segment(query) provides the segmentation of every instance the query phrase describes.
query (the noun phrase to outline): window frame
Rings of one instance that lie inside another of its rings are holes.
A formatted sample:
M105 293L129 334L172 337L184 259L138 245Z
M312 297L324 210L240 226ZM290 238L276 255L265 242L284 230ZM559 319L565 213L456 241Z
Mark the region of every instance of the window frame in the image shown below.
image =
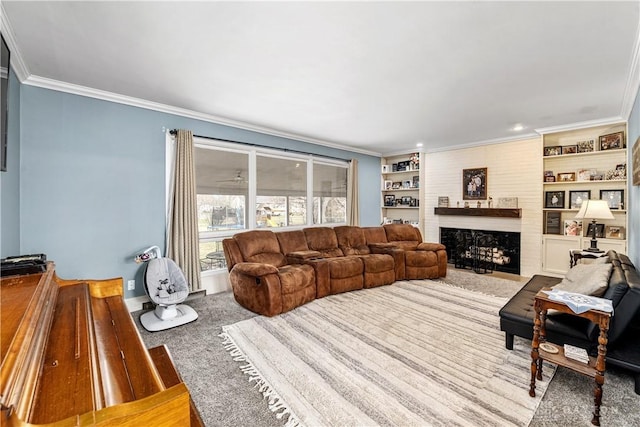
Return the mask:
M194 136L194 147L214 150L231 152L248 155L247 191L245 228L233 230L209 231L199 232L199 244L208 242L219 241L242 232L258 229L256 219L257 185L257 157L262 156L282 159L284 160L305 162L307 175L306 186L306 223L301 225L289 225L278 227L276 231L296 230L308 227L327 226L332 227L347 224L347 214L342 222L314 224L313 219L314 198L313 189L314 165L319 164L337 167L345 169L346 176L348 184L350 160L329 159L320 155L296 153L281 149L260 147ZM168 143L167 148L167 222L170 211L170 198L172 182L172 161L175 157L175 146ZM227 269L200 270L201 276L214 275ZM350 196L347 191L344 196L348 205ZM287 216L289 213L289 196L287 196ZM322 197L320 197L320 206L322 206ZM175 144L175 139L171 137L173 144Z

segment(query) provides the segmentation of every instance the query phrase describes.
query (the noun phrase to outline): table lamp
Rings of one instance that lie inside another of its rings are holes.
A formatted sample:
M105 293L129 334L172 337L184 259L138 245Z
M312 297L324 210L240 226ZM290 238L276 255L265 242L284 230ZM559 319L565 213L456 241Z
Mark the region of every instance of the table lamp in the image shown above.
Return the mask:
M575 217L577 219L592 219L592 238L590 242L590 247L583 250L590 252L599 253L604 252L604 251L597 248L596 229L596 219L615 219L609 208L606 200L584 200L582 203L579 211Z

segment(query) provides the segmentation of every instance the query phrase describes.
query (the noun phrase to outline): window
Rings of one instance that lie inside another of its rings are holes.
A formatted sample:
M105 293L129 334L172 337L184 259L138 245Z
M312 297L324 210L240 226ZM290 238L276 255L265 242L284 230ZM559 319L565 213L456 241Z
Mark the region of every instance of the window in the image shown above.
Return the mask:
M309 155L302 155L196 138L195 158L197 205L199 217L198 223L200 238L200 262L202 271L226 269L222 240L239 231L257 228L268 228L303 227L315 224L338 224L346 222L346 208L347 162L316 159Z
M306 225L306 205L307 161L300 159L289 159L258 155L256 161L257 178L256 211L256 227L283 227L293 225Z
M342 223L346 222L347 202L347 168L334 165L318 163L314 164L313 175L314 188L313 193L313 224Z

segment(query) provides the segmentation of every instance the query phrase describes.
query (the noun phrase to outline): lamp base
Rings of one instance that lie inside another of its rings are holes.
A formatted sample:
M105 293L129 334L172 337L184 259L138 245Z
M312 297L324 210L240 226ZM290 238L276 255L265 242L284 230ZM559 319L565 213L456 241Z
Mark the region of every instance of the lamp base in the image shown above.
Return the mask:
M594 248L590 247L591 248L586 248L582 250L586 252L598 253L602 253L605 251L597 248L598 247Z

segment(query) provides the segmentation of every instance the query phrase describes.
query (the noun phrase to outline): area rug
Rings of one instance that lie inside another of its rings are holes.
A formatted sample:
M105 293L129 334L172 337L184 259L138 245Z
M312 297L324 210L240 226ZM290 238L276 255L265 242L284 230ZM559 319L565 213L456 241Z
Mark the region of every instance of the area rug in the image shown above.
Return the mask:
M529 423L554 372L552 366L545 364L545 381L537 381L537 397L531 398L528 393L531 356L525 347L510 351L504 347L504 335L499 329L498 312L507 299L491 296L433 281L398 281L393 285L335 295L316 300L287 313L271 318L260 316L223 327L223 343L234 359L241 362L241 368L266 397L270 408L289 426L453 426L525 426Z

